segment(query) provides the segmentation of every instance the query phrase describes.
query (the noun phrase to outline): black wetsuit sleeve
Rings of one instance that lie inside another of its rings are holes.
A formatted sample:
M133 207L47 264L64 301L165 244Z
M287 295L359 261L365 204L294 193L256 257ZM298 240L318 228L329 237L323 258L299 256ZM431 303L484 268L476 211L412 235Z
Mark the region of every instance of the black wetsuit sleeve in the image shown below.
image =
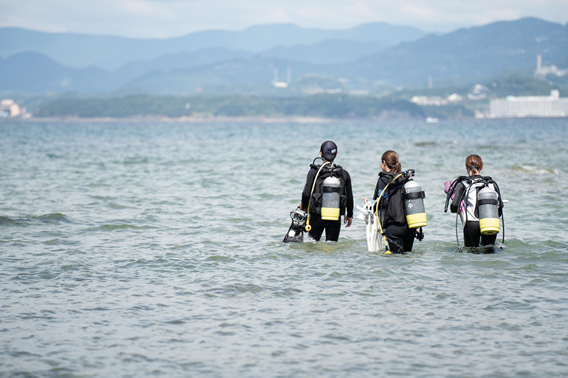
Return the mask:
M348 172L346 171L342 171L344 172L344 176L346 193L346 217L348 218L353 218L354 198L353 200L352 184L350 176Z
M314 169L310 169L310 170L307 175L306 181L304 189L302 193L302 208L307 211L308 206L310 199L310 195L312 188L315 176L315 174L318 172Z
M464 193L465 188L464 183L460 182L458 183L457 183L453 191L454 193L454 197L450 205L450 211L453 213L457 213L458 210L460 205L459 204L462 199L462 197Z

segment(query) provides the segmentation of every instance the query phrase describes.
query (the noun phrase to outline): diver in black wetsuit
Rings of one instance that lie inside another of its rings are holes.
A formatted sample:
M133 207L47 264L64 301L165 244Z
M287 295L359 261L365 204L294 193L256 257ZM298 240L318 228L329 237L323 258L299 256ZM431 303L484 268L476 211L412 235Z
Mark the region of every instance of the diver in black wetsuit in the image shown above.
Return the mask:
M412 250L414 239L418 234L422 232L422 228L414 229L409 229L406 217L405 208L402 196L402 191L405 180L402 176L398 178L393 182L392 181L401 171L401 166L398 155L395 151L389 150L384 153L381 158L381 169L373 197L374 201L381 197L379 205L379 209L386 209L382 225L387 237L387 241L389 245L389 250L396 253L409 252ZM386 193L380 194L388 186Z
M354 201L353 197L351 179L349 173L340 166L335 164L334 161L337 154L337 147L335 143L331 141L325 141L320 148L320 154L323 161L321 165L311 164L310 169L307 175L306 183L302 195L302 199L299 208L309 213L309 220L306 226L310 237L317 241L319 241L324 230L326 234L326 241L338 241L341 227L341 216L344 215L346 227L350 227L352 223ZM339 186L336 191L339 193L339 217L335 220L326 220L322 219L322 205L323 181L329 177L336 177L339 181ZM312 228L308 230L308 224Z

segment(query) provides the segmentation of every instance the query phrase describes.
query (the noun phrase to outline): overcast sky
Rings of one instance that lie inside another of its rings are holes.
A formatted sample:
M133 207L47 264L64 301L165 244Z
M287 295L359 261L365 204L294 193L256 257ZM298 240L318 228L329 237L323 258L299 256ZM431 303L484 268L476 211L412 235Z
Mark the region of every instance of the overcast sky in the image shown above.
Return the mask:
M481 25L500 20L510 20L531 16L565 24L568 20L568 0L360 0L0 0L0 26L14 26L43 31L114 35L141 38L161 38L184 35L194 31L214 29L241 30L253 25L276 23L293 23L299 26L330 29L348 28L364 23L382 21L394 24L414 26L429 32L446 32L462 27Z

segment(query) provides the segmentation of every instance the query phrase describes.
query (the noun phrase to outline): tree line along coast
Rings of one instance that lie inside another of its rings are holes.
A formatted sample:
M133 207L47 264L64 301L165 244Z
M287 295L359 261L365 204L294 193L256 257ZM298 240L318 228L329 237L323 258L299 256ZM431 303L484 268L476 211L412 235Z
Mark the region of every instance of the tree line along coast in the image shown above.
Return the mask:
M299 97L277 97L248 95L178 96L134 95L111 97L37 97L33 117L120 118L147 117L199 117L204 118L223 117L302 117L339 118L419 119L434 118L443 119L472 118L481 110L488 110L490 98L504 97L511 94L521 96L528 94L547 95L557 87L561 96L566 96L568 92L561 86L533 78L513 75L509 75L472 86L463 86L457 87L404 89L381 96L355 95L340 93L324 93ZM416 98L430 100L428 104L420 103Z

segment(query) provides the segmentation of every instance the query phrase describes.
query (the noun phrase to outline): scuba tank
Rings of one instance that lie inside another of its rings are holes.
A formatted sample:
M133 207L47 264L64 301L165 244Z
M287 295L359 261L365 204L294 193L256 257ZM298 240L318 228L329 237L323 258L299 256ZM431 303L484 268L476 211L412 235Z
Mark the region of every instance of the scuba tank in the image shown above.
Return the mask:
M498 213L499 205L498 194L494 189L488 186L484 186L477 194L477 200L479 219L480 233L483 235L496 235L500 230L499 211Z
M335 221L339 220L340 212L340 192L341 183L339 179L335 177L331 176L326 178L323 182L322 191L322 196L321 219L324 220L330 220Z
M406 220L410 229L414 229L426 226L427 224L427 217L425 212L424 203L425 194L422 190L420 185L412 179L414 172L412 169L407 172L407 180L403 187L403 197L406 214Z

